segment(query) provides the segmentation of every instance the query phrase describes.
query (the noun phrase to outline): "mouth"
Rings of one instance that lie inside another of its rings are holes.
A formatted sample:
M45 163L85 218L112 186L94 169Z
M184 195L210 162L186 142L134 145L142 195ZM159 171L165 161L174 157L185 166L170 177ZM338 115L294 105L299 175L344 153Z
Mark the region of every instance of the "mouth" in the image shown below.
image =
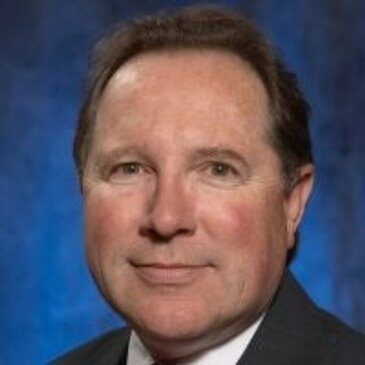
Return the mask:
M198 278L208 267L208 265L193 265L178 263L169 264L161 263L149 263L147 264L131 264L134 268L136 273L143 281L149 285L153 286L164 285L176 286L189 284Z

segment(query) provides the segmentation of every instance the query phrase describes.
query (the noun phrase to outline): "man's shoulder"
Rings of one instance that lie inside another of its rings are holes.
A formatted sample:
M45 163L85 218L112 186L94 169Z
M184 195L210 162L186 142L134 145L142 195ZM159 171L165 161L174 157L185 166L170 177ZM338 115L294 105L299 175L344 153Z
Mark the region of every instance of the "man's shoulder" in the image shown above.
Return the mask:
M57 359L52 361L50 365L76 365L83 364L94 365L119 364L124 356L126 356L127 348L130 334L130 330L126 328L111 331L77 348Z
M273 302L256 334L247 349L239 364L247 365L266 363L282 365L297 364L345 365L349 364L356 365L364 364L365 354L365 335L355 331L335 317L327 312L317 307L289 272L284 278Z
M302 307L298 312L297 323L303 328L303 334L310 337L309 341L306 343L307 349L314 356L312 362L316 359L322 359L317 363L326 364L348 364L359 365L364 363L365 357L365 335L355 330L335 316L314 304L297 282L295 282L295 294L298 298L298 303L302 301Z
M333 315L323 310L319 310L320 314L322 334L322 347L326 350L328 361L328 363L337 364L363 364L365 360L365 335L353 329Z
M330 313L318 307L304 294L307 297L302 300L308 302L304 305L308 306L307 311L303 311L303 315L308 315L308 323L313 322L312 330L306 333L312 335L313 349L317 349L324 364L330 364L363 364L365 360L365 334L355 330L341 320Z

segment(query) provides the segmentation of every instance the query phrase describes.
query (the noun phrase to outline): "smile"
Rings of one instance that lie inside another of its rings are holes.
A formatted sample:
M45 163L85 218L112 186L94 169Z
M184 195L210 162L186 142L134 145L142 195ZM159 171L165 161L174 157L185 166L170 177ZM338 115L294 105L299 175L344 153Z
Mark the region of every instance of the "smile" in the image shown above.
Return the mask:
M133 265L137 274L143 281L149 285L153 286L160 285L185 285L190 283L196 279L208 266L204 265L169 264L151 263L152 264Z

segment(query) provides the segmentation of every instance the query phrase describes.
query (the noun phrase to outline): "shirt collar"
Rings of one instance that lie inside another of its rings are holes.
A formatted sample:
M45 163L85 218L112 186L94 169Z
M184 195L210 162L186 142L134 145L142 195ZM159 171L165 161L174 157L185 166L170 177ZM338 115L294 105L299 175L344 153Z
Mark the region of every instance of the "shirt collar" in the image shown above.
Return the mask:
M200 354L194 358L187 361L180 362L179 365L214 365L219 364L232 365L236 364L239 359L243 354L258 328L263 319L264 315L263 315L258 319L248 328L228 341L221 344ZM135 332L132 330L128 348L128 352L127 365L149 365L153 363L153 359Z

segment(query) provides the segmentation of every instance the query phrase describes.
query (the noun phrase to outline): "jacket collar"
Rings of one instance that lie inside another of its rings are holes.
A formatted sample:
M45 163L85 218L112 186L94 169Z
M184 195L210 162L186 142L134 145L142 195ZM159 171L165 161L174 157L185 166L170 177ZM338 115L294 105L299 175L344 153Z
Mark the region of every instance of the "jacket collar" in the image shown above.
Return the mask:
M315 363L315 358L318 353L319 339L321 328L318 318L319 312L306 294L291 274L292 273L286 272L275 296L261 325L256 333L247 349L236 365L255 365L259 364L282 365L301 365Z

